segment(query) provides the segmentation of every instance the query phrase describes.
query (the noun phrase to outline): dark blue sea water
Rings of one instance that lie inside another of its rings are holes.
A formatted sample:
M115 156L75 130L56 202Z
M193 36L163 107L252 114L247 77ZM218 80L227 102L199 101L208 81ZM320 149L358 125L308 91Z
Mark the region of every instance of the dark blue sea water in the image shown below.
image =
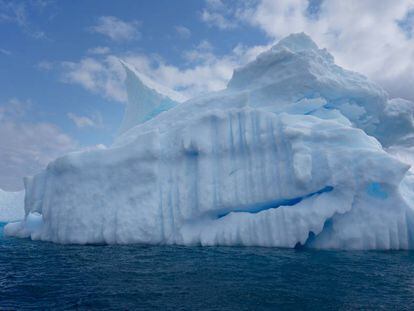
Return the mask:
M19 239L0 237L0 309L34 309L39 310L58 309L114 309L133 310L137 309L176 310L292 310L382 309L403 310L414 309L414 252L356 252L224 247L132 246L65 246Z

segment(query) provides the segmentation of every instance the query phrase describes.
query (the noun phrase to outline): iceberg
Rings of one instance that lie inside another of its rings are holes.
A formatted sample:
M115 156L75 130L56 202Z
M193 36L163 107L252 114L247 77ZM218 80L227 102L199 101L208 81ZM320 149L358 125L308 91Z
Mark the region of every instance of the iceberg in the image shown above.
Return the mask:
M414 249L414 176L406 150L414 146L413 103L400 99L390 99L383 89L363 76L336 66L333 58L325 49L320 49L306 34L289 35L254 61L235 71L226 89L183 101L178 100L151 86L126 64L129 103L121 132L109 149L71 153L51 162L45 170L25 180L25 220L8 224L4 229L7 235L61 243L92 244L124 244L131 243L197 245L232 245L278 247L300 247L355 249Z

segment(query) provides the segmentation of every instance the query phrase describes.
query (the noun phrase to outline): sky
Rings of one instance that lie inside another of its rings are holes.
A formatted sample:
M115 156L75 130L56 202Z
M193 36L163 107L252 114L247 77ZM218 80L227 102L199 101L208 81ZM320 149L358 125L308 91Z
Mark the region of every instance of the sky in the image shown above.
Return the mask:
M123 82L126 76L118 59L126 60L148 77L188 98L207 92L224 88L234 69L247 63L288 34L302 31L310 35L319 46L330 51L339 65L362 73L378 83L393 97L401 97L414 100L414 0L251 0L241 1L207 0L203 1L133 0L110 1L106 0L70 1L36 0L0 0L0 188L13 191L23 189L23 177L35 174L55 158L68 152L110 146L119 128L127 98Z

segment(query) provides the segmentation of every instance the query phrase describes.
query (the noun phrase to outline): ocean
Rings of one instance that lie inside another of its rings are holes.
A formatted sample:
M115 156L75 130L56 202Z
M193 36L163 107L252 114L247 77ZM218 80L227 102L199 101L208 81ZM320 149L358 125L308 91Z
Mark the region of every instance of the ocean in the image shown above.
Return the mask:
M414 310L414 252L404 251L327 251L323 250L234 247L145 246L141 245L115 246L100 245L94 246L60 245L23 239L10 238L0 235L0 309L71 310L75 309L86 310L103 309L126 310L350 310L354 309L377 310Z

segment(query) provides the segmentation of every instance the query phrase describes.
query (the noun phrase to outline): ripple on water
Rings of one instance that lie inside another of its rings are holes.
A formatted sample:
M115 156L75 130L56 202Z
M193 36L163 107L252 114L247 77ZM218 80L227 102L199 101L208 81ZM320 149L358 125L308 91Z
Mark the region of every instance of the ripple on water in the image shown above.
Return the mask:
M32 308L39 309L146 309L229 310L276 309L410 309L414 302L414 252L362 252L300 250L267 248L216 247L144 246L137 245L125 246L89 246L63 245L10 238L0 236L0 309Z

